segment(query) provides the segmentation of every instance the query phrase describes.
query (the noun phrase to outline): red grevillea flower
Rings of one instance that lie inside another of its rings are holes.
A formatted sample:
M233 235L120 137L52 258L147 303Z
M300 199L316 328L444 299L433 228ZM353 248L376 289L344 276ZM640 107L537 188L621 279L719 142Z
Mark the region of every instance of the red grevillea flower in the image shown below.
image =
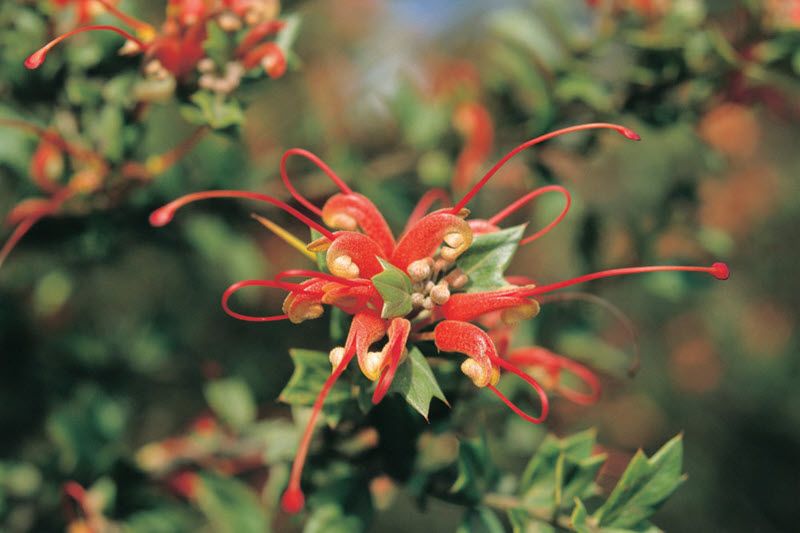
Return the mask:
M260 65L271 78L281 77L286 69L285 53L273 42L264 42L267 38L276 34L285 26L284 22L277 19L279 5L276 0L168 0L166 19L159 32L150 24L122 12L106 0L94 0L123 23L131 28L133 32L111 25L97 25L80 27L55 38L26 59L25 66L30 69L38 68L44 61L50 49L63 40L75 34L87 31L104 30L116 32L127 39L124 51L130 53L142 53L144 57L144 70L146 74L157 77L172 75L179 79L184 79L198 68L201 61L207 58L203 45L207 38L207 23L214 21L225 31L235 31L244 30L244 36L235 52L235 58L246 70ZM85 1L78 6L86 6Z
M178 209L197 200L226 197L260 200L281 208L323 235L308 245L307 250L324 254L328 273L303 270L284 271L270 280L250 280L237 283L225 290L221 303L226 312L239 319L253 321L291 320L294 324L321 316L324 305L332 305L353 316L344 346L334 348L329 355L334 369L318 394L302 438L281 504L290 513L301 511L305 501L300 486L302 471L316 421L328 392L354 357L369 380L377 381L372 400L376 404L384 397L405 354L407 342L433 341L439 350L466 355L461 369L478 387L488 387L517 414L535 424L547 417L548 399L541 385L518 367L538 366L554 375L566 370L585 381L590 392L560 391L578 403L592 403L599 392L599 385L589 369L541 349L516 350L506 355L507 342L501 341L500 351L490 335L505 327L538 314L540 301L547 293L594 279L633 273L663 271L693 271L709 273L719 279L728 278L728 268L720 262L708 267L686 266L661 266L624 268L602 271L546 285L535 285L527 280L485 292L464 292L468 277L458 267L458 258L472 246L474 236L499 231L499 224L507 215L543 193L558 191L567 199L565 209L547 227L520 240L519 244L528 244L554 227L566 215L571 196L563 187L552 185L531 192L488 219L468 219L467 204L504 163L523 149L564 133L607 127L634 141L640 137L628 128L612 124L596 123L562 129L525 142L507 154L456 204L426 214L435 201L447 202L446 192L434 189L423 197L397 240L377 207L367 198L351 190L322 160L304 149L287 150L281 161L282 180L294 198L322 221L322 225L276 198L256 193L224 190L193 193L178 199L151 213L150 222L157 227L169 223ZM306 157L319 166L342 191L329 198L321 208L311 203L290 184L285 163L292 154ZM230 310L228 303L231 294L248 285L276 288L288 291L281 316L246 316ZM521 378L535 390L542 404L538 416L527 415L494 387L503 369ZM408 298L398 299L382 289L388 275L397 281L400 293L404 284ZM384 338L388 339L380 351L371 351L370 346ZM304 278L299 282L288 282L288 278ZM473 322L489 327L489 333Z
M0 266L24 235L41 219L59 214L69 202L82 197L96 197L109 190L106 186L113 170L119 170L119 174L130 184L142 184L167 170L189 152L208 132L207 128L200 127L172 149L164 153L152 156L143 164L135 162L126 162L118 169L112 169L111 165L102 155L78 143L67 140L51 129L45 129L23 121L0 118L0 127L14 128L36 135L40 140L32 156L29 169L31 179L43 195L22 200L5 215L4 224L14 228L6 241L0 247ZM69 159L74 171L68 178L60 181L65 167L63 160L66 155Z

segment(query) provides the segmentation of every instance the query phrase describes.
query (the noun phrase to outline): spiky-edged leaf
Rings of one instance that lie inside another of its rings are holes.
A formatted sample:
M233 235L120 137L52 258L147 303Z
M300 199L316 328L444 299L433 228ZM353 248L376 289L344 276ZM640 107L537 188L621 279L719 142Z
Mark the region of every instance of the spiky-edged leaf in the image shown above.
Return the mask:
M384 301L381 317L385 319L404 316L412 312L413 306L411 297L413 292L413 284L411 280L404 272L387 261L378 258L384 270L371 278L373 284L380 294Z
M389 390L400 393L411 406L427 419L431 400L435 397L447 403L446 399L427 361L418 348L413 347L409 352L407 361L398 368L391 386Z
M296 406L312 406L325 382L330 376L332 370L328 353L318 351L301 349L291 349L290 354L294 364L294 371L289 381L278 397L280 401ZM341 379L333 385L326 398L323 408L323 413L330 424L337 424L346 405L351 399L351 392L346 383Z
M686 476L681 473L682 465L682 434L667 442L650 460L640 449L631 461L608 499L593 515L600 527L634 528L643 523L685 480Z
M495 290L508 285L502 274L508 266L524 233L525 225L520 225L497 232L475 236L471 245L458 259L456 264L468 276L469 280L465 288L469 292L482 292Z

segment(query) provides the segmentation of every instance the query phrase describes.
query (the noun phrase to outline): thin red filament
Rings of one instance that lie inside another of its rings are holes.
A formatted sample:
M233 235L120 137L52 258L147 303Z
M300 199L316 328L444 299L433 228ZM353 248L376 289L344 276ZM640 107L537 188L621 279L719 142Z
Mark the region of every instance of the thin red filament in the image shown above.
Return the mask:
M93 159L99 161L101 165L105 165L105 160L96 153L92 151L65 140L61 136L54 132L26 122L20 120L0 118L0 126L6 126L15 128L29 132L47 141L72 156L82 160L89 160Z
M293 463L287 488L281 499L282 508L288 513L293 514L297 513L303 508L305 499L300 486L300 482L304 465L316 423L318 417L328 393L356 353L356 342L349 342L342 360L325 382L313 405L311 415L304 430L298 450Z
M216 198L242 198L263 201L279 207L310 227L316 230L331 241L335 240L336 236L330 231L290 206L272 197L263 194L244 191L220 190L215 190L188 194L165 205L151 213L149 220L152 225L158 227L163 226L170 222L179 208L195 201Z
M518 415L528 421L537 424L543 422L547 417L549 410L549 400L543 388L533 378L510 363L496 356L492 356L492 363L501 367L517 375L533 387L536 391L539 397L541 404L541 412L538 418L531 416L524 412L492 385L488 385L488 388L494 392L500 399Z
M466 205L489 180L505 163L522 150L554 137L564 134L582 130L608 128L615 130L627 138L634 140L640 140L640 137L630 129L619 125L606 123L590 123L581 125L565 128L551 132L528 141L520 145L511 151L493 166L481 180L452 208L451 213L456 214Z
M339 187L341 191L347 194L352 194L352 191L319 157L307 150L299 148L294 148L285 152L282 157L280 165L282 179L286 187L295 199L311 211L320 216L322 215L322 210L310 202L297 191L291 184L286 169L286 161L292 155L299 155L305 157L314 163Z
M712 274L717 279L724 280L729 277L729 271L727 266L723 263L715 263L710 267L688 266L655 266L612 269L598 272L577 277L572 279L528 289L523 289L514 293L520 296L527 297L552 291L565 287L597 279L628 274L652 272L682 271L705 272Z
M330 274L314 271L307 270L291 269L279 273L273 278L276 282L288 277L307 277L317 279L322 279L352 287L371 284L369 280L359 279L350 279L344 278Z
M149 24L121 11L106 0L96 0L110 13L139 32L150 35L155 35L155 29Z
M127 39L132 41L138 45L143 52L148 46L142 41L128 32L114 26L106 25L96 25L79 28L68 32L54 39L44 46L32 54L25 60L24 65L29 69L36 69L43 63L49 50L54 46L63 40L75 34L87 31L102 30L112 31L119 34Z
M496 225L503 219L530 201L544 193L551 192L558 192L564 195L566 202L562 211L555 219L542 229L520 241L519 245L524 245L540 237L548 232L561 222L569 210L571 205L571 197L568 191L564 187L557 185L548 185L540 188L526 194L492 217L488 221L491 225Z
M247 280L239 282L233 284L227 288L222 297L222 306L226 313L233 317L243 321L260 322L278 321L288 319L289 315L261 316L254 316L244 315L231 310L228 304L229 298L238 290L245 287L256 286L278 288L285 290L292 291L296 290L299 286L292 284L276 282L268 280Z
M451 202L451 198L445 189L439 188L435 188L429 190L422 196L409 217L405 227L402 233L404 234L417 222L427 214L434 202L438 200L443 208L448 207Z
M64 202L72 196L73 192L68 189L64 189L54 195L45 207L21 220L0 250L0 268L7 257L22 238L39 220L56 212Z
M623 311L613 304L605 299L590 293L578 292L569 292L565 293L538 296L537 301L541 304L574 300L581 300L597 304L612 314L617 321L623 326L630 338L633 348L633 361L627 373L632 376L637 372L641 361L641 352L639 347L638 336L635 328L631 320Z

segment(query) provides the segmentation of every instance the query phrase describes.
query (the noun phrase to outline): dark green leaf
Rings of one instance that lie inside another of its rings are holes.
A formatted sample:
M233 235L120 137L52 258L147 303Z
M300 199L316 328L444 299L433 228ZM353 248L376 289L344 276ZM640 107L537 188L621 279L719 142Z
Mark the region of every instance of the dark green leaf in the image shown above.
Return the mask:
M502 523L495 513L486 506L481 506L468 510L455 533L505 533L505 529Z
M463 494L468 500L478 501L491 487L496 476L496 471L492 463L485 436L482 434L479 438L468 440L460 440L459 445L458 468L458 477L451 488L451 492Z
M373 284L380 294L384 301L384 303L381 314L381 318L388 318L405 316L411 312L413 308L411 296L413 292L413 285L410 279L404 272L387 261L378 258L384 269L381 273L377 274L371 278Z
M244 381L234 378L228 378L209 382L204 388L204 395L209 405L216 415L236 429L242 429L253 422L256 417L256 405L250 389Z
M570 506L574 497L591 495L595 478L605 460L605 455L592 456L596 438L596 431L591 429L560 440L551 434L546 437L522 474L520 482L520 494L524 507L539 516L554 516L559 508Z
M581 500L576 498L575 503L575 507L571 516L571 524L573 529L578 533L591 533L588 523L589 517L586 509Z
M309 407L313 405L326 380L330 377L332 370L328 354L324 352L300 349L291 349L290 354L295 367L294 371L288 383L279 396L279 400L292 405ZM322 411L329 423L333 424L337 423L346 405L351 399L350 387L340 378L333 386L327 396Z
M507 515L512 528L513 533L556 533L556 529L548 523L532 518L528 512L520 508L515 508L508 510Z
M611 526L617 528L634 528L641 525L687 478L681 473L682 457L682 436L678 435L667 443L650 459L640 450L631 461L608 499L593 515L600 526Z
M448 403L427 361L418 348L413 347L409 352L407 361L398 368L391 386L389 390L401 394L411 406L427 419L431 400L434 396L446 403Z
M524 233L525 225L520 225L497 232L481 235L474 237L472 244L457 260L457 266L462 269L469 278L469 282L465 287L468 292L482 292L495 290L508 285L503 276L504 272L511 260Z
M223 533L265 533L271 530L269 521L253 490L235 478L220 477L205 473L200 475L201 482L198 487L196 497L197 504L200 509L213 525L214 530Z

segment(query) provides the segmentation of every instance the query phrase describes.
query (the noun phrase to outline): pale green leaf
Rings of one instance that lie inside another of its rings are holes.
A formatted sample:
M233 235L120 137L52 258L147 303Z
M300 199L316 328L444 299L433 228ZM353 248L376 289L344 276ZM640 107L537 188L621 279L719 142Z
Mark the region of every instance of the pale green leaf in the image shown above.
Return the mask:
M381 317L385 319L404 316L408 314L412 311L413 307L411 296L413 292L413 285L410 278L401 270L385 260L378 258L384 269L381 273L377 274L371 278L373 284L380 294L384 301Z

